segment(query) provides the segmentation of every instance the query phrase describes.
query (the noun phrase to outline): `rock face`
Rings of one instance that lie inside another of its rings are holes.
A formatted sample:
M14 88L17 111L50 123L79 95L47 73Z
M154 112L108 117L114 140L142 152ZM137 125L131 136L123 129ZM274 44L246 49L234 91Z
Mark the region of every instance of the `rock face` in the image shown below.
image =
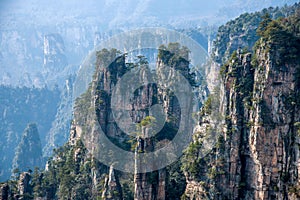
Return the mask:
M52 87L55 83L59 82L59 87L70 74L74 74L78 68L81 61L87 55L89 50L93 48L93 35L99 28L95 25L81 25L84 23L80 23L80 25L62 24L56 27L33 24L31 26L21 25L17 28L10 27L6 30L2 29L0 33L1 37L1 49L6 50L1 52L0 61L1 69L0 67L1 74L0 81L2 85L23 86L40 88L46 85ZM52 71L58 72L55 74L56 82L52 79L55 77L48 75Z
M299 92L299 88L295 87L295 70L300 67L299 65L287 65L284 71L279 72L274 70L274 65L266 64L262 61L261 70L254 70L250 63L251 54L237 54L238 58L234 61L240 64L236 67L229 66L223 87L225 91L225 109L223 114L227 116L224 126L224 131L220 137L218 147L214 149L217 160L207 155L207 159L212 159L209 164L215 168L215 172L199 172L199 176L203 175L200 182L194 180L195 178L186 178L189 180L186 190L187 196L199 199L212 197L217 199L223 197L231 199L296 199L295 194L290 194L290 188L294 187L299 184L299 179L298 175L299 165L298 142L294 124L295 122L300 120L298 104L294 102L290 98ZM243 77L248 81L242 85L236 85L240 82L238 77ZM254 88L252 95L249 98L246 83L250 88ZM207 187L215 188L210 194ZM236 75L232 75L233 71ZM203 178L207 175L207 179Z
M49 34L44 36L44 67L54 72L61 71L67 64L67 62L65 54L65 46L62 37L58 34Z
M300 47L294 41L299 41L296 34L288 34L288 29L283 33L274 28L270 37L265 35L258 42L254 53L239 49L228 58L228 62L221 68L222 82L219 94L213 94L223 102L218 106L223 118L222 126L216 145L208 155L201 159L196 159L192 165L186 165L185 173L187 178L186 197L192 199L299 199L299 164L300 160L299 153L299 138L297 124L300 120L299 103L299 72L300 68L299 59L293 55L299 55ZM186 154L187 158L195 153L194 149L200 149L202 140L201 135L207 134L207 130L200 128L200 134L196 135ZM291 23L295 18L299 20L299 15L286 19L287 24ZM204 128L207 123L202 120L199 125ZM272 29L274 25L270 23L268 28ZM205 108L203 113L210 116ZM288 49L294 49L296 52L289 52ZM280 50L279 46L285 48ZM196 143L197 139L201 143Z
M75 72L76 74L77 67L72 66L68 66L67 53L65 47L64 41L61 35L56 33L51 33L53 34L48 34L44 36L43 56L44 55L43 65L41 66L42 70L40 70L44 78L45 84L51 87L57 87L57 84L59 88L63 90L65 88L61 88L61 85L64 85L65 80L67 80L70 76L74 76Z
M56 195L59 198L78 198L99 197L116 199L121 198L123 194L128 199L134 198L134 193L138 200L141 196L145 199L165 199L168 194L166 192L168 173L166 169L162 169L153 173L141 174L136 172L135 177L114 171L110 170L94 158L92 153L104 151L106 149L93 149L97 137L96 126L100 125L102 129L111 141L128 151L139 153L143 152L150 152L165 145L176 133L179 125L179 120L180 110L178 100L166 90L159 89L155 84L146 84L136 89L133 93L133 97L128 105L130 112L130 116L129 120L139 126L139 134L146 136L151 134L148 124L151 124L151 111L149 107L160 102L163 112L168 113L167 124L155 137L146 138L132 137L121 130L117 125L111 110L111 99L112 91L122 76L132 67L140 68L146 62L142 57L137 63L133 63L134 66L125 64L125 56L119 54L118 50L113 50L109 51L104 49L98 52L97 68L90 87L81 97L77 99L74 111L74 119L72 123L69 142L61 148L56 149L52 160L47 163L45 173L41 175L43 180L37 186L42 193L34 193L34 195L40 197L55 198ZM171 51L167 52L172 67L182 70L182 74L190 80L193 80L189 76L188 61L186 49L181 48L179 44L173 44L173 49L183 54L179 55ZM162 73L163 69L169 60L157 59L158 72L162 76L168 76L172 81L176 81L171 73L166 75ZM46 147L46 151L53 148L58 136L54 134L47 138L48 145ZM20 163L21 158L27 158L29 154L22 156L27 151L20 151L16 157L15 163ZM115 188L114 184L120 180L121 189ZM146 71L141 69L139 76L143 77ZM64 113L64 107L60 107L58 113ZM70 92L70 87L67 83L66 89L66 93ZM83 145L81 139L89 141ZM129 94L124 91L125 98ZM32 142L30 139L28 146L29 148ZM32 163L32 159L24 163ZM24 147L25 142L20 145ZM150 117L148 122L146 117ZM139 148L135 148L137 143ZM174 174L173 179L177 178ZM134 160L131 165L134 166ZM111 178L105 179L106 176Z
M30 173L28 172L24 172L20 174L19 174L17 178L17 180L13 181L10 183L6 183L0 184L0 200L4 200L13 199L21 200L32 199L33 195L33 188L31 183L32 179L32 177Z
M31 193L32 187L31 189L30 183L31 177L29 173L27 172L23 172L25 173L21 173L20 178L18 182L18 187L19 193L21 197L18 199L25 199L27 198L23 196L26 194L27 194Z
M9 188L8 184L1 184L0 187L0 200L4 200L8 199L9 195Z
M174 135L178 129L180 121L180 109L178 99L171 95L169 91L158 88L156 84L149 84L143 85L134 90L129 104L123 105L122 99L128 97L131 88L126 88L128 92L120 89L121 99L117 97L115 109L120 110L125 108L130 111L127 126L133 123L138 127L137 132L135 137L127 135L130 133L123 132L117 122L119 115L112 113L111 102L113 89L118 90L116 83L120 80L123 75L131 69L125 63L125 59L124 55L118 56L118 52L114 50L109 51L105 49L97 53L96 71L91 85L88 91L81 96L77 101L74 113L74 125L71 132L70 142L73 146L80 138L89 142L84 142L89 151L94 153L103 152L103 149L97 149L97 132L95 131L98 123L107 137L111 139L115 144L128 151L134 151L136 155L142 153L149 153L165 145ZM143 166L135 160L132 164L135 168L133 189L134 199L139 200L166 199L166 185L167 173L166 169L162 169L149 173L142 173L137 170ZM181 71L187 79L192 81L190 75L187 49L181 48L179 44L173 44L171 52L166 46L157 61L157 72L162 78L169 77L170 81L166 83L168 84L172 81L176 81L176 76L171 72L165 73L163 69L168 65ZM113 175L113 170L111 169L108 177L105 181L102 197L108 199L119 199L121 194L116 189L116 179L124 180L122 172ZM160 104L167 116L166 115L167 127L162 127L162 130L155 136L151 136L152 132L151 125L154 121L154 117L155 113L149 108L156 104ZM135 69L139 69L136 75L143 80L147 80L147 68L143 65L148 65L144 58L139 58L138 62L134 64ZM86 112L92 108L95 109L95 112ZM112 196L118 193L120 196ZM127 87L131 86L124 83Z
M113 200L122 199L122 192L120 184L117 177L115 176L113 166L110 166L108 177L105 178L104 191L103 189L102 195L102 199L107 200Z
M134 179L134 184L135 182L134 189L134 199L137 200L141 200L139 199L146 200L151 200L153 199L162 200L166 199L166 183L165 185L166 179L166 171L164 168L163 170L159 170L155 172L147 173L136 173Z

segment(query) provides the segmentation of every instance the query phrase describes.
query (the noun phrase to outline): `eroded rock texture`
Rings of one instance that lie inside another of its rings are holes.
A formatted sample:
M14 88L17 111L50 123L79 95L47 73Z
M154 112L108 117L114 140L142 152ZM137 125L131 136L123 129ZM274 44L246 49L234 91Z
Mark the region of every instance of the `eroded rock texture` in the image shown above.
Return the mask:
M299 63L293 63L281 65L274 63L275 55L264 50L263 42L256 52L259 65L254 67L251 63L252 54L240 50L230 59L223 72L223 82L220 93L225 103L219 105L223 116L222 129L217 144L212 153L197 162L198 171L192 175L187 175L188 183L186 190L186 195L191 198L202 199L210 198L219 199L225 198L230 199L297 199L299 180L298 174L299 170L299 143L297 129L294 124L300 120L299 105L299 87L296 75L300 67ZM208 133L204 130L197 138ZM201 121L200 126L206 126ZM209 165L211 169L204 167Z

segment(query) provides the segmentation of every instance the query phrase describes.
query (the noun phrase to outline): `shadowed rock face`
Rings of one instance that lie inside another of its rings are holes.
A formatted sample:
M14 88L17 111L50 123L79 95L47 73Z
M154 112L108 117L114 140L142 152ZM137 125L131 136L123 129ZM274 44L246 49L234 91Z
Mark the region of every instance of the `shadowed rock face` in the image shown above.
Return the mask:
M0 194L0 199L3 200L8 199L9 195L9 188L8 184L1 184L0 187L0 192L1 196Z
M31 177L29 173L27 172L23 172L25 173L21 173L18 183L18 187L19 193L21 197L25 194L28 193L30 193L32 189L30 183Z

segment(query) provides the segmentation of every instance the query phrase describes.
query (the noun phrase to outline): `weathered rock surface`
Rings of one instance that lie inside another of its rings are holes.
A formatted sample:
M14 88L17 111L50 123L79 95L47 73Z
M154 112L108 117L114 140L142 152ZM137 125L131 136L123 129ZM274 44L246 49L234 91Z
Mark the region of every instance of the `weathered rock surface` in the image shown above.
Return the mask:
M103 50L98 53L97 68L90 88L77 102L74 113L74 120L71 132L70 142L73 146L77 140L83 139L86 146L94 156L96 152L102 153L104 151L97 146L98 137L99 133L96 126L100 126L105 135L112 140L115 144L130 151L130 148L134 147L135 154L146 152L152 152L157 148L161 148L169 140L179 127L180 117L181 112L178 99L171 95L169 91L157 87L157 84L146 84L134 89L133 97L130 97L131 86L124 83L126 91L122 88L118 88L116 84L129 69L125 64L125 56L116 56L119 54L114 50ZM167 174L166 169L161 169L151 173L144 173L136 172L134 175L134 199L141 200L150 200L155 199L164 200L166 197L166 182ZM157 74L163 79L167 80L165 84L171 84L177 80L175 73L171 71L164 72L163 68L172 61L171 67L179 69L185 77L192 81L192 78L190 78L188 56L184 49L181 50L180 44L174 44L174 52L164 52L170 55L168 60L158 59L157 64ZM111 101L113 90L116 90L120 92L115 101L114 109L119 110L129 110L128 126L135 123L140 129L136 130L138 135L134 138L121 130L120 123L118 127L117 120L120 115L112 113ZM150 108L156 104L160 104L163 109L163 112L167 113L168 128L163 129L155 136L150 137L151 133L151 128L146 124L151 124L151 118L146 118L153 114ZM149 78L148 69L143 67L143 61L142 59L135 64L137 76L141 80L145 81ZM112 198L115 189L109 186L109 181L114 179L106 178L105 185L102 197L107 199ZM124 105L124 98L130 99L130 103ZM178 53L180 48L181 55L176 54L176 47ZM86 112L92 108L96 112ZM182 123L182 126L187 126L187 123ZM132 163L136 168L143 167L138 166ZM181 61L176 63L175 58ZM190 102L181 102L190 105ZM121 178L115 174L116 179ZM125 144L131 142L130 146ZM121 196L115 197L114 198L121 198ZM174 56L173 60L170 58ZM184 58L178 57L183 56Z
M223 130L221 133L222 140L219 140L217 145L212 154L203 159L209 160L206 164L215 170L209 170L199 171L197 177L203 176L200 181L195 181L195 178L187 177L188 183L186 189L186 195L191 198L202 199L206 199L210 198L217 199L223 198L234 199L297 199L298 192L292 189L296 187L299 183L298 171L299 169L299 160L298 137L294 123L300 121L299 104L295 98L299 91L295 75L299 69L300 65L296 63L279 66L272 62L274 54L265 54L263 44L257 51L257 54L259 66L255 68L251 63L251 53L246 53L238 52L235 58L231 59L223 76L223 83L225 103L222 115L224 116ZM205 126L202 122L201 126Z
M30 193L32 189L30 185L31 176L30 173L26 172L24 172L20 174L20 177L18 183L18 190L21 197L20 198L20 199L24 199L27 197L23 198L23 197L25 194Z
M122 199L122 192L121 187L119 181L117 176L116 178L114 171L113 166L110 166L108 177L105 178L104 189L102 193L102 199L107 200L113 200Z
M269 19L269 23L259 34L260 38L256 44L253 53L246 49L237 48L231 56L225 56L233 48L248 45L243 39L247 38L250 34L243 34L238 37L232 37L228 35L231 41L227 46L223 44L223 50L218 49L215 53L220 52L215 56L224 55L225 64L221 68L221 85L202 108L198 132L194 135L194 139L185 153L183 160L187 184L184 196L189 199L299 199L300 192L299 187L299 126L300 114L299 109L300 105L299 100L299 72L300 68L299 57L300 48L299 43L299 30L290 28L299 21L299 13L282 20L273 21ZM219 122L220 130L215 146L207 156L199 158L202 146L207 134L212 134L211 130L207 129L208 125L214 124L211 113L218 113L222 117ZM212 105L213 99L219 99L219 104L215 109ZM245 15L240 20L229 22L230 26L241 20L245 20L249 16ZM222 32L220 36L227 36ZM233 29L234 34L238 32ZM221 27L221 32L225 27Z

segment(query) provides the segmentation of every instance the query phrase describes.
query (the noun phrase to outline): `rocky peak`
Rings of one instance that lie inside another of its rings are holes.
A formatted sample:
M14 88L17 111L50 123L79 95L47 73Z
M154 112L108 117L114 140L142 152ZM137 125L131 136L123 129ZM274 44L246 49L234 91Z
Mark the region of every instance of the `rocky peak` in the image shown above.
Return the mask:
M42 167L43 163L42 150L40 138L36 123L29 123L23 133L22 138L17 148L14 159L13 164L13 169L18 169L21 171L26 171L30 169L34 169L34 167Z
M109 50L103 49L97 53L96 69L94 77L89 89L77 101L74 113L74 119L71 131L70 144L76 145L78 138L88 139L87 148L93 148L92 142L98 141L93 128L97 122L106 136L112 140L114 144L128 151L134 151L136 155L145 152L150 152L160 148L170 139L174 136L179 126L181 112L178 100L170 91L159 88L156 84L152 84L148 76L150 72L147 66L147 61L142 57L138 57L137 62L132 64L125 64L125 56L121 54L115 49ZM168 66L180 72L187 79L192 83L193 79L189 69L188 50L175 43L163 48L157 60L157 76L163 80L168 79L164 82L166 89L173 82L177 80L176 75L173 70L166 70ZM134 184L133 188L134 198L141 200L160 199L162 200L166 198L166 182L167 174L166 169L161 169L157 171L146 173L135 172L134 177ZM119 91L122 95L115 97L114 109L119 110L125 109L122 106L129 110L128 121L127 125L136 124L135 130L137 135L136 139L123 132L117 124L118 114L113 115L111 105L112 89ZM154 104L158 104L163 108L163 112L168 114L166 116L167 125L158 133L151 137L151 131L150 124L155 121L151 108ZM149 81L149 83L133 89L133 94L128 94L132 90L131 85L126 84L122 87L117 85L126 72L130 70L136 75L138 80ZM115 180L123 177L122 173L114 176L111 168L108 178L105 179L105 186L102 193L102 198L120 198L120 196L116 197L112 197L113 190L117 190L109 184L115 184ZM129 105L123 105L123 98L131 99ZM135 162L136 172L140 167L140 163ZM95 109L95 113L87 112L90 109ZM130 146L126 145L128 142Z

